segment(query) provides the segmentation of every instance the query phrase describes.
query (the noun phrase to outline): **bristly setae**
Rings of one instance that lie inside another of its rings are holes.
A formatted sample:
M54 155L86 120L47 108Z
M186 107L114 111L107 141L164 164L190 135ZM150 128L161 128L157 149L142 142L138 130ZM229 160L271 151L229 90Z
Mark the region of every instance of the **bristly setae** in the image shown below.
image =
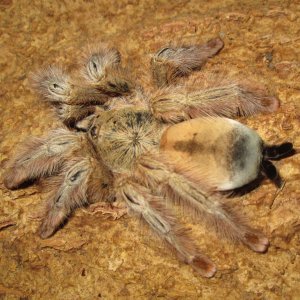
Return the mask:
M271 160L277 160L296 153L291 142L273 146L263 141L256 132L231 118L275 111L279 106L278 98L268 95L264 88L258 85L227 80L221 82L216 80L210 85L203 74L201 81L194 81L193 85L183 84L183 80L193 72L199 71L204 63L223 49L223 42L218 37L202 45L166 47L158 51L151 60L151 69L156 92L145 92L141 86L133 81L130 75L122 65L119 51L106 45L90 49L81 62L79 73L83 75L81 80L75 80L62 69L55 67L46 68L32 77L34 86L42 97L54 107L58 116L69 129L56 129L43 138L30 138L21 146L14 158L9 161L3 180L8 189L22 188L26 183L45 178L50 193L39 233L42 238L48 238L58 230L74 209L97 201L112 202L118 199L124 201L130 210L143 219L178 255L181 260L190 265L203 276L210 277L217 271L213 262L200 251L185 229L180 225L169 204L176 203L181 205L218 233L232 241L240 241L255 252L266 252L269 245L268 239L262 234L251 228L242 216L226 201L224 192L242 189L264 174L280 188L282 180Z

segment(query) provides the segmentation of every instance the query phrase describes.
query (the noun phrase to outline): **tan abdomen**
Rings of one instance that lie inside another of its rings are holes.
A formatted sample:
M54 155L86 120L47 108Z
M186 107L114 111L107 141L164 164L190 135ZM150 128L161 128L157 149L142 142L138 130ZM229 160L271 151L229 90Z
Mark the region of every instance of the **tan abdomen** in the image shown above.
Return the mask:
M160 144L160 150L166 154L180 165L184 164L193 166L202 175L218 190L230 190L245 185L257 177L260 170L262 142L260 138L255 132L238 122L224 118L199 118L177 124L170 127L163 133Z

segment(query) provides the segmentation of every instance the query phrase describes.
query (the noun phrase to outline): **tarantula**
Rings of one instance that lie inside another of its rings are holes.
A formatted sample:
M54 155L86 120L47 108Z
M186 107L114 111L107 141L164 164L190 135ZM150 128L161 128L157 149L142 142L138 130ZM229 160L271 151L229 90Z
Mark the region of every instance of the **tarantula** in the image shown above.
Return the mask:
M41 238L48 238L59 229L74 209L98 201L112 202L118 199L124 200L130 211L141 217L179 256L185 263L189 264L203 276L212 277L216 271L216 267L210 259L200 252L186 230L178 222L170 209L170 203L178 204L190 209L198 219L215 228L218 233L234 241L240 241L255 252L265 252L269 244L268 239L262 234L251 228L227 200L223 192L231 191L248 186L263 174L270 178L278 187L283 183L271 160L276 160L295 153L292 143L271 146L265 143L253 130L230 118L264 112L274 112L280 105L276 97L268 96L264 89L255 85L225 81L216 83L204 77L183 84L185 78L195 75L207 60L217 54L223 47L223 41L217 37L203 45L165 47L157 52L151 59L152 78L157 90L148 93L129 76L129 72L122 66L120 52L114 48L103 45L89 51L81 65L82 76L80 80L75 80L60 68L50 67L36 74L33 79L34 85L41 96L52 105L66 127L54 130L45 137L28 139L20 148L14 158L10 161L4 176L4 183L9 190L19 188L38 179L47 178L47 185L51 191L47 203L45 214L39 232Z

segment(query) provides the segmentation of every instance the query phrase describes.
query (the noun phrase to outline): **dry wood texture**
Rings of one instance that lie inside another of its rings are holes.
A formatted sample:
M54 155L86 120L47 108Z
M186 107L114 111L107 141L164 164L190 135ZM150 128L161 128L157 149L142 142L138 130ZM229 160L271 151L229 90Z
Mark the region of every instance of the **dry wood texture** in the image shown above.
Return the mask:
M262 228L272 243L267 254L260 255L252 252L242 245L234 246L225 241L219 243L216 236L208 233L202 225L193 221L187 216L181 218L192 230L198 245L218 265L218 271L213 279L203 279L188 266L182 264L136 220L125 216L117 220L108 219L102 213L110 213L109 208L98 207L77 211L64 228L49 240L41 240L36 233L39 222L39 206L42 197L36 186L21 190L7 191L0 181L0 299L214 299L299 299L300 295L300 212L300 155L276 163L286 181L282 190L278 190L266 179L260 188L241 198L232 199L258 228ZM281 101L281 108L275 114L252 117L242 121L258 131L263 139L275 144L285 141L291 141L300 148L300 37L300 7L297 1L238 1L228 0L220 1L188 0L184 1L124 0L80 1L0 0L0 139L0 173L16 145L25 137L45 133L59 124L48 106L40 101L34 93L29 90L28 73L50 63L66 64L69 69L73 68L83 46L100 40L109 42L119 49L126 63L144 73L150 71L150 53L173 41L187 43L204 42L219 35L226 45L219 55L210 60L205 66L204 70L222 68L233 74L246 78L250 77L267 85L272 93L277 94ZM115 213L115 219L123 214Z

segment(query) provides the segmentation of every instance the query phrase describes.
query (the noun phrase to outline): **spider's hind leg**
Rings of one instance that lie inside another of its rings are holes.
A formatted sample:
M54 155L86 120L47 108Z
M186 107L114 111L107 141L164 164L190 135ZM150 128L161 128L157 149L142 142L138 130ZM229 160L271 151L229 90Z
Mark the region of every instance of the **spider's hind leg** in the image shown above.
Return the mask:
M81 207L88 203L87 200L87 183L89 175L91 171L88 160L86 159L82 159L68 164L71 166L66 167L66 175L59 175L48 180L47 185L50 186L51 190L46 209L45 216L39 229L39 233L42 238L47 238L54 234L64 223L73 210L77 207Z
M118 181L117 190L119 195L133 212L144 219L147 224L173 249L183 261L191 266L204 277L211 277L216 273L216 268L209 258L208 258L199 251L189 236L187 231L178 224L175 217L169 211L164 204L164 199L153 194L151 190L142 185L136 183L136 178L129 178Z
M163 157L145 155L139 162L136 168L136 175L140 180L144 180L148 185L165 193L166 198L170 201L176 201L185 208L195 213L201 221L205 221L209 228L215 228L218 233L234 241L241 241L251 249L256 252L262 253L267 251L269 244L268 239L262 234L251 228L237 210L223 198L210 190L208 188L213 186L206 175L197 174L197 168L187 167L189 163L172 162Z

